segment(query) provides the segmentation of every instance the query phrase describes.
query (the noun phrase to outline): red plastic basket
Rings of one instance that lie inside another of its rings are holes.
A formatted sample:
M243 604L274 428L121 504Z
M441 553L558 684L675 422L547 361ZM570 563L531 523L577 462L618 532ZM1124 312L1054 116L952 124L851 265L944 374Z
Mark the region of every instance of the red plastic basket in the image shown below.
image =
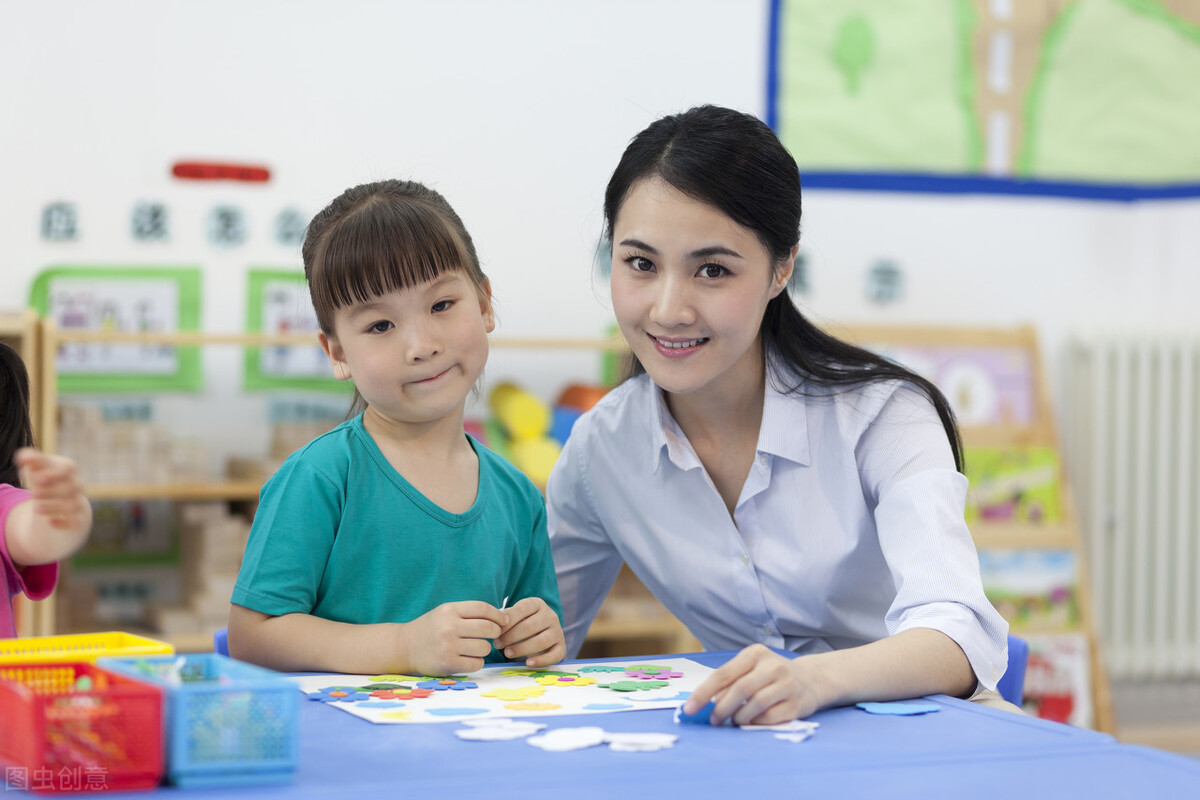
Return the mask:
M122 790L155 787L160 781L163 769L161 716L163 700L161 689L118 675L88 663L16 664L0 666L0 763L9 788L43 792Z

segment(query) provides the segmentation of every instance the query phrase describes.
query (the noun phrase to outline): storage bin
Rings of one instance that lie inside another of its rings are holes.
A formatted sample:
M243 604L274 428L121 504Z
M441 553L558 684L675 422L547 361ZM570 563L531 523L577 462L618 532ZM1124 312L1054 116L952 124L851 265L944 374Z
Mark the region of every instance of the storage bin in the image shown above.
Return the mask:
M123 632L94 633L8 639L0 640L0 665L12 663L36 664L40 663L83 662L94 662L98 657L107 656L172 654L174 650L171 644Z
M156 786L161 781L163 756L161 719L164 695L161 689L83 662L51 664L0 664L0 762L9 788L50 792L144 789Z
M300 693L295 684L268 670L216 654L190 654L178 656L156 656L141 658L102 658L96 663L117 673L158 686L165 692L164 729L167 780L179 786L217 786L283 782L293 779L298 760L298 713Z

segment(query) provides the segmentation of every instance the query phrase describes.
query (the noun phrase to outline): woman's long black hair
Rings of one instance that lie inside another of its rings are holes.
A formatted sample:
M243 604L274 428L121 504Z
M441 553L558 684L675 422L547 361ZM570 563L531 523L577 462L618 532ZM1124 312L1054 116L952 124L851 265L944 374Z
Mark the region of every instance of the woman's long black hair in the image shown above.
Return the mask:
M24 362L16 351L6 344L0 342L0 483L20 487L19 471L13 462L16 451L21 448L34 446L34 442L30 412L30 392L28 375Z
M636 136L627 147L606 189L604 207L607 234L610 241L618 212L634 183L657 176L684 194L715 207L758 236L776 265L786 262L800 238L801 186L798 166L772 130L755 116L708 104L659 119ZM901 380L912 384L932 401L950 442L957 469L963 469L961 442L952 409L943 394L929 381L891 361L825 333L802 315L786 290L768 302L760 328L765 350L803 378L801 383L830 388L848 388L881 381ZM636 358L631 356L630 376L645 371ZM802 386L777 387L782 391L799 392Z

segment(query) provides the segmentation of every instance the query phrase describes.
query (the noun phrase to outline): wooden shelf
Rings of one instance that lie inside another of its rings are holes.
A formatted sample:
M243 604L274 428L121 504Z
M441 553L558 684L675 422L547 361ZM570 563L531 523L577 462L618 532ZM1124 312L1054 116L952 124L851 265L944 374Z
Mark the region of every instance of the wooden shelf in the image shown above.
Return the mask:
M1076 547L1078 542L1067 523L1050 523L1040 524L1013 522L989 522L975 521L969 525L977 549L1055 549L1070 550Z
M214 481L210 483L184 482L161 483L115 484L90 484L87 488L88 497L95 500L134 499L162 499L182 501L221 500L258 500L261 483L257 481Z

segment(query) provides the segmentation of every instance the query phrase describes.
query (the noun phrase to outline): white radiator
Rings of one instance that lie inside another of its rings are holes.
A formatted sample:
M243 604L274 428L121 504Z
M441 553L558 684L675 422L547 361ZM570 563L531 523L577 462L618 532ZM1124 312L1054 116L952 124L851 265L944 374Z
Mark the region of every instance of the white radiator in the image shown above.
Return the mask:
M1066 448L1066 464L1074 491L1081 531L1087 549L1098 632L1112 678L1123 679L1200 677L1200 336L1199 332L1185 335L1134 335L1076 340L1069 345L1062 426Z

